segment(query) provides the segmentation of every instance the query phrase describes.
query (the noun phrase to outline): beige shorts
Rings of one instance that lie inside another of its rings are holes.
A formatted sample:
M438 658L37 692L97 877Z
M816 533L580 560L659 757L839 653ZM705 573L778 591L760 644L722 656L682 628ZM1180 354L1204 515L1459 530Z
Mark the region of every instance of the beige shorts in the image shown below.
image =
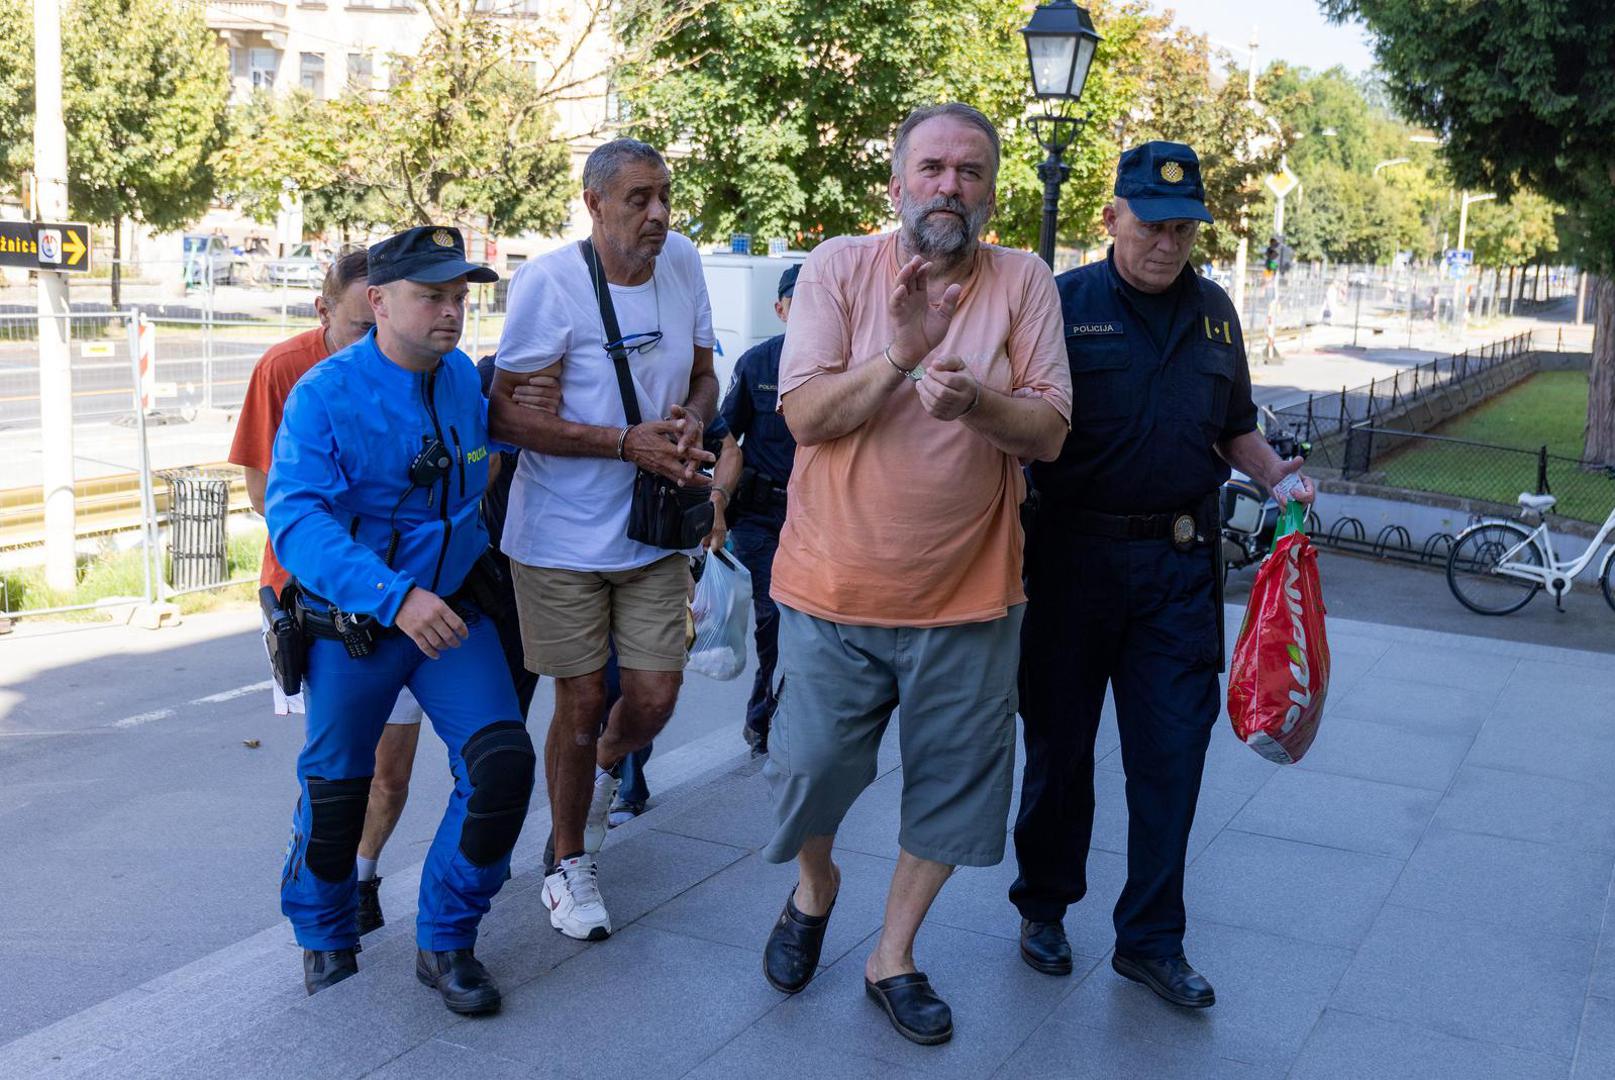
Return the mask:
M683 671L686 658L686 618L691 577L687 555L672 554L649 565L632 570L595 572L533 567L511 560L526 669L560 679L588 674L604 668L614 639L620 668L648 671Z

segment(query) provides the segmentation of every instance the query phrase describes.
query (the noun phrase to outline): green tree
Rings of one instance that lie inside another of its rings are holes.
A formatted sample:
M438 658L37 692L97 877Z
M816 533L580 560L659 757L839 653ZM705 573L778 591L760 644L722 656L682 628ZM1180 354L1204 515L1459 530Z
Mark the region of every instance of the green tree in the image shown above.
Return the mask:
M1507 201L1487 201L1472 204L1468 218L1466 243L1472 247L1476 264L1493 267L1517 267L1535 262L1559 250L1558 219L1562 213L1559 207L1535 192L1522 190Z
M31 5L26 0L0 0L0 49L5 57L5 63L0 65L0 192L14 190L31 157L31 119L33 111L33 49Z
M1040 233L1043 186L1035 171L1043 156L1027 114L1045 111L1031 97L1021 28L1028 6L999 0L757 0L744 4L697 5L682 27L647 49L642 36L661 32L662 9L626 7L618 29L645 57L623 70L632 133L664 146L683 144L691 152L676 164L678 199L693 227L718 238L738 231L760 237L783 236L806 248L825 237L879 227L891 219L886 195L892 131L912 107L944 100L960 100L981 109L998 126L1003 143L997 214L989 228L1001 243L1030 247ZM1086 121L1064 159L1071 173L1061 192L1060 243L1087 243L1098 237L1099 209L1109 200L1116 159L1124 145L1156 136L1190 141L1201 150L1213 205L1229 230L1238 219L1236 194L1248 193L1267 156L1245 154L1245 130L1257 120L1246 115L1243 95L1215 90L1206 39L1180 32L1141 0L1097 0L1088 5L1102 37L1077 111ZM1225 245L1222 232L1212 232L1207 243Z
M1525 187L1569 208L1581 232L1576 246L1585 266L1602 275L1595 291L1597 326L1592 359L1585 454L1589 460L1615 464L1615 204L1608 195L1615 186L1615 52L1615 7L1603 0L1494 0L1485 4L1437 4L1429 0L1319 0L1324 10L1337 20L1360 19L1375 36L1375 53L1392 95L1409 117L1444 135L1447 165L1460 186L1497 192L1502 199Z
M217 183L211 160L225 140L229 78L227 57L197 6L172 0L69 0L62 15L63 109L68 136L68 193L71 214L113 228L112 305L121 303L121 225L128 218L162 230L179 229L206 210ZM7 56L29 56L23 116L0 121L10 146L8 163L18 171L32 168L32 20L12 28L18 39L7 39Z
M350 98L325 101L301 89L279 94L260 92L231 110L230 135L216 162L221 176L221 197L257 222L272 222L284 207L283 199L300 198L305 226L316 232L335 231L343 236L390 224L388 211L364 177L366 171L353 153L354 136L369 115L369 103Z

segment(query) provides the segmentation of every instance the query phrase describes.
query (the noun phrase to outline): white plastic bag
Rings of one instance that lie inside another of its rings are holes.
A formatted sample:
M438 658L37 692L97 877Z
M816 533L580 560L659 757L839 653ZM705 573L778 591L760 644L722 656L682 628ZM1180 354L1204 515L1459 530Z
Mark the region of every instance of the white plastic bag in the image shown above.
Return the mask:
M702 576L696 585L691 607L695 622L695 638L687 662L686 669L719 681L733 680L745 670L747 663L747 634L752 593L751 575L727 550L717 549L708 554Z

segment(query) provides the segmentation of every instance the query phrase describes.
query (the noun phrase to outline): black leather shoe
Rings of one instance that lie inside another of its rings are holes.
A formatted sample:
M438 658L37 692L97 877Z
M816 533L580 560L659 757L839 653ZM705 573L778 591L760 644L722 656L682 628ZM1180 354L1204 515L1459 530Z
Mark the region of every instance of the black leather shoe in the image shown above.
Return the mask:
M476 1015L494 1012L500 1008L502 996L486 967L476 959L472 949L464 949L438 952L419 949L417 956L417 977L425 985L439 991L448 1010L463 1015Z
M1071 975L1073 968L1072 954L1062 922L1038 922L1022 919L1020 933L1020 952L1023 959L1033 969L1046 974L1061 976Z
M358 909L357 913L358 931L361 936L380 928L386 924L379 901L379 887L383 878L379 876L369 880L358 882Z
M335 950L303 950L303 956L306 992L312 995L354 975L358 969L356 956L359 949L355 947Z
M763 971L769 984L783 993L793 994L804 988L812 979L818 966L829 918L833 911L835 900L823 916L806 916L794 906L794 887L766 943L763 958Z
M1114 952L1111 965L1118 974L1145 985L1161 998L1175 1005L1190 1008L1206 1008L1215 1004L1215 993L1210 983L1193 968L1182 954L1172 958L1156 959L1130 957Z
M906 1038L918 1044L931 1045L943 1043L951 1039L953 1032L950 1007L935 993L925 974L916 971L873 982L865 979L866 994L883 1008L895 1029Z

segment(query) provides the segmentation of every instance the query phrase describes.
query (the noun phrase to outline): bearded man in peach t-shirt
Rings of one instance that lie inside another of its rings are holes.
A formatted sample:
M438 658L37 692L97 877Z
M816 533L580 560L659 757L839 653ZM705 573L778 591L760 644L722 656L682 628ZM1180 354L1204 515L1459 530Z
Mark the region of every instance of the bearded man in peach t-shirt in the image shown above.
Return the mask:
M813 976L841 880L832 856L835 833L850 805L876 775L876 752L892 712L898 708L903 777L899 858L887 899L882 935L865 965L865 989L904 1037L930 1045L952 1035L951 1011L916 966L911 952L918 926L955 865L994 865L1003 857L1012 780L1023 538L1017 510L1025 492L1021 462L1056 458L1069 431L1070 383L1057 293L1049 269L1031 254L980 243L979 236L994 209L1000 142L991 121L971 107L953 104L916 109L896 132L889 194L902 226L895 233L830 239L810 254L798 279L779 377L780 409L798 444L771 593L781 610L777 705L766 768L779 825L762 856L773 863L796 859L800 877L765 946L765 976L781 992L799 992Z

